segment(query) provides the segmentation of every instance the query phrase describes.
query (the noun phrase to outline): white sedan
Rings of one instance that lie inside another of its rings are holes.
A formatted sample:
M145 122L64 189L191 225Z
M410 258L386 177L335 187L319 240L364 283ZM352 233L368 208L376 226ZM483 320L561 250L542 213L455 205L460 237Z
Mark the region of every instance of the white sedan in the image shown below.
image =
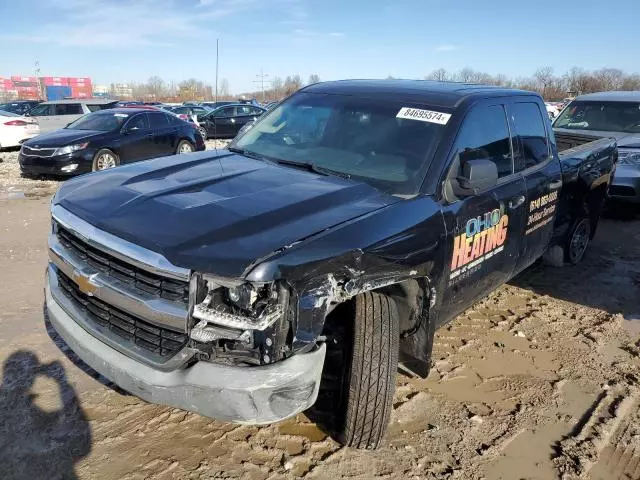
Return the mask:
M22 116L13 113L0 110L0 149L19 146L21 142L36 136L40 134L40 128L38 123L35 119Z

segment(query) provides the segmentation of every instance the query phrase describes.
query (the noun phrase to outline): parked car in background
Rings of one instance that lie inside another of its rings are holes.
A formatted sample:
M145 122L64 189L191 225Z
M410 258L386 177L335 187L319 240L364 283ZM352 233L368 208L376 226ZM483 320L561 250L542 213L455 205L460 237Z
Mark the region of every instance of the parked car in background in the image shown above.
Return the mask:
M33 118L25 117L15 113L0 110L0 149L18 146L23 141L39 135L40 131L37 121Z
M199 123L206 133L206 138L233 138L239 133L240 129L248 123L253 122L266 111L264 108L247 104L232 104L220 107L197 119Z
M45 133L62 128L84 115L95 111L113 108L118 103L115 100L91 98L93 99L74 99L51 101L43 102L30 110L27 115L36 119L39 123L41 132Z
M163 107L168 110L174 113L181 115L188 115L193 117L197 117L205 115L211 112L212 110L211 108L204 106L187 105L183 105L183 106Z
M555 134L559 147L570 148L604 137L613 137L617 140L619 157L618 164L609 193L612 199L622 202L640 205L640 91L609 91L611 92L595 93L578 96L564 109L553 124Z
M281 102L278 101L271 101L273 102L269 102L262 106L268 111L275 107L276 106Z
M141 101L118 101L115 106L118 107L135 106L139 106L143 105L143 102Z
M25 175L44 174L70 175L113 168L119 165L162 156L205 150L204 141L194 126L172 115L147 108L118 108L101 111L97 111L82 117L65 128L48 133L23 143L19 156L20 169Z
M19 100L0 104L0 111L14 113L19 115L23 115L29 112L32 108L41 103L41 100Z
M553 120L559 114L560 110L556 104L554 103L549 102L545 102L545 105L547 113L550 119Z
M213 109L226 105L234 104L236 102L230 101L217 101L215 102L203 102L199 105L204 106Z

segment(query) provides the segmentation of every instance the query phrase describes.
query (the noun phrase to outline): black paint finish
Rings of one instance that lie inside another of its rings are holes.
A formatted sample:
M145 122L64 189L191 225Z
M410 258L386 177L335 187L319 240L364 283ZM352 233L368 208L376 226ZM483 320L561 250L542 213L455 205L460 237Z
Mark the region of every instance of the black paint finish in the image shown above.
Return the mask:
M515 97L544 106L540 97L532 93L462 84L404 81L348 81L314 84L303 91L327 94L390 97L431 108L439 106L452 114L423 183L422 193L409 197L392 196L359 181L292 168L223 151L152 160L72 180L63 185L53 201L101 229L164 255L171 263L195 271L254 281L284 280L290 286L298 308L293 320L293 352L312 346L321 332L332 303L366 290L380 288L408 304L402 321L401 360L415 371L426 375L434 330L533 262L552 243L563 244L568 226L580 210L579 206L608 185L615 158L616 141L608 140L586 146L562 160L558 155L548 119L544 120L551 152L547 163L513 175L490 190L455 201L446 200L443 186L454 154L452 148L464 116L478 103L490 98L506 104ZM502 251L485 259L469 276L452 278L455 240L466 231L469 220L496 211L496 220L508 215ZM526 232L531 200L560 188L556 219L537 236L528 238Z

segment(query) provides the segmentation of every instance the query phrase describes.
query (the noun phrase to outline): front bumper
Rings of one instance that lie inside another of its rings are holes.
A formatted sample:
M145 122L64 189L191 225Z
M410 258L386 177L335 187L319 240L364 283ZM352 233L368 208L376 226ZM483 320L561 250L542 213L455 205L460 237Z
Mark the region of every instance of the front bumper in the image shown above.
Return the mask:
M52 326L72 350L89 366L125 390L149 402L177 407L220 420L250 424L263 424L275 422L294 415L308 408L316 402L324 360L326 346L322 345L313 352L295 355L288 359L267 366L237 367L199 361L185 368L163 371L141 363L105 344L82 327L63 306L65 302L53 268L49 268L46 275L45 290L46 309Z
M640 204L640 167L636 166L618 164L610 189L609 195L613 199L624 202Z
M46 157L28 156L20 152L18 157L21 173L41 175L75 175L92 171L93 151L85 150L81 150L71 154ZM63 168L77 163L77 168L70 172L64 172Z

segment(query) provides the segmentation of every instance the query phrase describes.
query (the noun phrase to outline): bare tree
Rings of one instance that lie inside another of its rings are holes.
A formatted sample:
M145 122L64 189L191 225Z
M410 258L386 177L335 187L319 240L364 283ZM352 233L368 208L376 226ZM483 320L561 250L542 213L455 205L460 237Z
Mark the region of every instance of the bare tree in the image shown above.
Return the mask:
M297 74L293 76L287 76L284 82L284 91L285 95L289 95L300 89L302 86L302 81L300 75Z
M165 86L164 82L159 76L153 76L148 79L147 85L147 94L155 98L159 98L165 96Z
M226 99L230 98L229 84L227 79L223 78L220 82L218 89L218 97L223 98L221 99Z
M318 83L321 81L319 75L315 74L311 74L308 79L308 84L313 84Z
M541 93L544 99L546 91L553 79L553 68L548 66L546 67L541 67L534 73L534 77L538 83L542 86L542 91Z
M449 76L447 72L444 68L439 68L439 69L432 71L426 78L427 80L444 81L445 81L449 80Z

